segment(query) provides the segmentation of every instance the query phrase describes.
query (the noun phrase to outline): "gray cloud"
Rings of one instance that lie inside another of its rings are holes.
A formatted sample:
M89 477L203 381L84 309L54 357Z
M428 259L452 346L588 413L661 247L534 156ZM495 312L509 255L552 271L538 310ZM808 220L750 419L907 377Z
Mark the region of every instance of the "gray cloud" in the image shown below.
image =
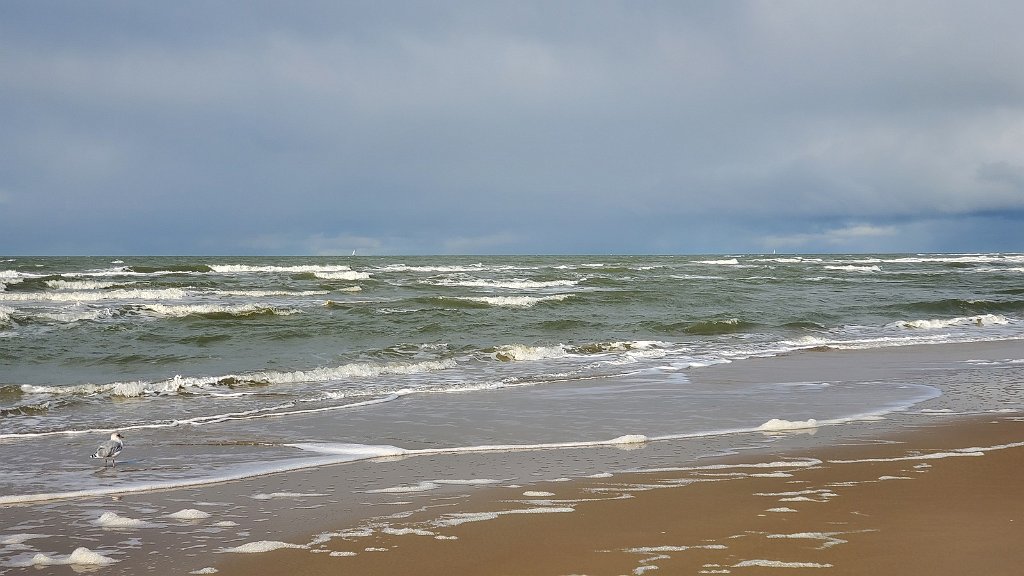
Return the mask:
M422 2L177 3L126 8L118 3L38 2L5 7L0 24L0 153L0 250L11 253L108 252L374 253L641 252L757 251L784 244L800 250L1022 250L1024 197L1020 152L1024 147L1024 41L1015 29L1024 14L1019 4L797 2Z

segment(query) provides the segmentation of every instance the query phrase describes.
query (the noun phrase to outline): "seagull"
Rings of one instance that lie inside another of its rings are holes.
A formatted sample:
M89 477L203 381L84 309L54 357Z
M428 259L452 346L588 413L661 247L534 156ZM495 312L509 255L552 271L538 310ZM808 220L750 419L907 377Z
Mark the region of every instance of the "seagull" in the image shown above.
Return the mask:
M110 435L110 440L102 442L98 447L96 451L90 458L104 458L104 468L108 459L111 461L113 467L116 467L116 458L122 451L124 444L124 438L119 432L115 432Z

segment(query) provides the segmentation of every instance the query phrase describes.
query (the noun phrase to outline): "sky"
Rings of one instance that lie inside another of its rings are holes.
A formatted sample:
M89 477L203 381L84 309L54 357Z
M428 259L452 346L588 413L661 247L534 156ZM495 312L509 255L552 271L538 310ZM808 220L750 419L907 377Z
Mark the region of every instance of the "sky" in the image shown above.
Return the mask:
M162 2L37 0L0 3L0 255L262 255L619 254L910 252L1024 252L1024 3L1014 0L557 1L196 1Z

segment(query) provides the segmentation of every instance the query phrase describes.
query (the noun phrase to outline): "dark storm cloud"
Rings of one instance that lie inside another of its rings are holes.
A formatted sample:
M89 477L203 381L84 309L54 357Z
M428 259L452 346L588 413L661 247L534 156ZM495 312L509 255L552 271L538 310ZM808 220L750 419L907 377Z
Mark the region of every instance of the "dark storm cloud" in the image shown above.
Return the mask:
M915 2L881 3L776 2L186 2L165 4L44 2L4 5L0 26L0 253L324 253L681 252L785 250L1024 250L1020 213L1024 210L1024 42L1015 30L1024 13L1017 3Z

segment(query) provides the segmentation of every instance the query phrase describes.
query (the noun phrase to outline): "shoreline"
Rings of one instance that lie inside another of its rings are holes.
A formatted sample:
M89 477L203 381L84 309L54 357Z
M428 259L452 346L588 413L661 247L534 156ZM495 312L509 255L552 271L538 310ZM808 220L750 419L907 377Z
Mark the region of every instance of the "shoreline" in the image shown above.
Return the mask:
M1024 558L1019 542L1024 535L1024 498L1019 493L1019 474L1024 464L1024 417L1003 415L950 420L847 444L773 452L769 450L701 461L693 466L615 474L611 477L542 482L525 487L490 487L458 500L458 512L446 512L442 502L368 529L309 536L307 548L225 556L213 564L221 574L336 573L441 575L446 574L640 574L662 568L667 573L785 573L779 569L827 568L829 574L959 574L964 573L1015 574Z
M933 525L953 525L951 533L967 525L971 511L936 511L947 500L976 506L986 518L1021 508L1015 480L1024 463L1024 410L1020 394L1020 340L887 349L806 351L715 365L688 372L689 383L719 392L764 382L820 390L841 382L888 383L910 387L929 386L943 393L910 408L833 423L818 421L814 407L793 404L794 426L756 427L711 436L652 438L646 434L652 412L607 400L607 410L623 411L625 441L579 447L398 453L208 484L1 506L0 568L22 575L46 563L69 563L71 552L85 546L105 565L78 564L72 568L100 568L102 574L171 573L277 574L283 572L393 574L643 574L662 567L669 573L779 573L779 568L809 568L828 565L830 573L865 573L863 556L894 555L885 571L917 574L907 567L892 568L908 536L933 526L913 526L913 518L928 517ZM512 421L535 391L490 393L481 399ZM1004 531L1019 539L1022 519L1014 515L1011 530L985 525L957 537L1005 542ZM95 471L96 479L132 479L133 466L145 466L158 452L114 470ZM920 457L925 453L1006 445L979 457ZM957 538L943 536L946 544L915 543L920 549L902 560L932 553L942 556ZM894 530L899 527L895 551L885 552L877 534ZM416 406L395 404L387 409L414 418ZM996 503L978 503L976 492L995 495ZM887 458L884 462L843 463L839 460ZM551 385L548 392L573 391L573 386ZM227 454L237 446L224 444L217 447ZM774 498L768 494L812 491ZM999 565L985 573L1001 574Z

